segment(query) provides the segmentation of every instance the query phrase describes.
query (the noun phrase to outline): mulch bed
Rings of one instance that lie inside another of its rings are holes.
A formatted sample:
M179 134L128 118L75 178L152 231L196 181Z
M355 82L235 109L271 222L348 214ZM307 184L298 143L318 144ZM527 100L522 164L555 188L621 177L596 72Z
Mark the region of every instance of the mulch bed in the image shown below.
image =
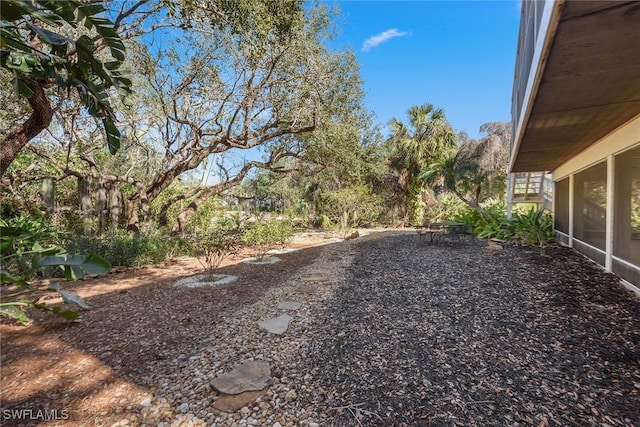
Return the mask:
M640 300L620 285L617 278L570 249L551 246L544 257L528 247L509 243L493 249L484 241L437 246L429 244L412 231L392 231L281 255L283 261L269 266L234 264L215 273L238 275L239 281L222 288L175 288L173 282L199 269L180 264L136 270L64 286L68 291L86 293L93 309L83 314L84 322L70 324L37 313L29 327L0 324L2 335L2 408L68 408L72 418L45 425L138 425L143 420L154 426L160 421L188 426L258 425L311 426L558 425L640 426ZM272 362L273 383L262 402L227 417L209 413L216 397L209 380L247 359ZM289 298L303 303L286 335L271 337L257 328L258 321L276 314L275 305ZM304 280L316 273L327 277L317 283ZM285 398L289 391L296 391L296 398ZM300 290L317 287L308 295ZM188 403L189 413L179 410Z
M640 301L620 285L617 279L569 248L551 247L543 257L528 247L506 243L502 249L490 250L485 242L440 247L419 241L415 234L376 235L359 242L350 274L315 324L316 335L304 363L316 382L304 403L324 412L328 426L476 425L576 425L640 425Z

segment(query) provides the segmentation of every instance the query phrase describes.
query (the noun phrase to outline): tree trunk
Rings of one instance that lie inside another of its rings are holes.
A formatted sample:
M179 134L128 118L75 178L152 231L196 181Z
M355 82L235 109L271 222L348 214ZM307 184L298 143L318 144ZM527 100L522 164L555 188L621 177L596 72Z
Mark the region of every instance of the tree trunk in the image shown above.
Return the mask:
M346 210L344 210L341 217L340 224L340 230L345 232L348 231L349 227L349 212Z
M91 229L90 218L90 213L92 209L91 196L91 181L86 178L78 178L78 194L80 215L82 219L83 226L83 230L85 235L90 234Z
M105 226L105 215L107 208L107 197L104 179L101 176L98 180L97 199L96 207L97 211L98 221L98 233L101 234L104 232Z
M201 202L197 199L188 204L186 209L182 210L177 217L176 223L174 226L172 231L183 233L187 222L190 217L196 212Z
M45 178L42 183L42 194L43 200L45 204L45 211L51 214L55 212L55 196L56 182L54 178Z
M137 235L140 233L139 220L139 210L140 206L139 199L135 199L126 201L127 223L127 232L132 233Z
M144 232L149 232L152 227L152 212L151 212L149 199L143 195L140 199L140 208L143 215L143 228Z
M166 227L169 222L169 209L174 205L180 201L193 197L199 192L201 191L201 187L196 189L185 193L182 193L168 200L161 206L160 211L158 217L158 225L161 227Z
M0 176L4 175L10 165L18 154L28 143L33 138L49 126L53 116L53 111L44 90L43 86L39 84L26 84L33 91L33 95L27 99L33 110L31 116L22 124L14 128L7 136L0 146Z
M234 178L206 188L201 190L199 194L194 199L186 208L181 211L177 218L177 221L172 231L183 232L187 221L197 210L200 205L210 198L219 194L240 184L249 171L255 166L251 163L249 163L244 166Z
M455 190L453 190L454 194L462 201L485 217L490 217L491 215L486 211L478 204L472 202L466 199L459 191Z
M112 230L116 230L118 226L120 221L120 217L122 213L122 198L119 189L114 184L109 190L109 204L108 208L110 219L110 226Z

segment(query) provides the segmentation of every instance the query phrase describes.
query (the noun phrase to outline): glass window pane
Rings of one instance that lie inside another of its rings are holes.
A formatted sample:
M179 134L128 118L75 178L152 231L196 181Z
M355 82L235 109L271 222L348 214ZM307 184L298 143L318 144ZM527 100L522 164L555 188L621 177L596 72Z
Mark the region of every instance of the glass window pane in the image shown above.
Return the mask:
M598 249L605 250L606 202L606 177L607 173L606 162L602 162L586 170L576 174L574 178L574 237Z

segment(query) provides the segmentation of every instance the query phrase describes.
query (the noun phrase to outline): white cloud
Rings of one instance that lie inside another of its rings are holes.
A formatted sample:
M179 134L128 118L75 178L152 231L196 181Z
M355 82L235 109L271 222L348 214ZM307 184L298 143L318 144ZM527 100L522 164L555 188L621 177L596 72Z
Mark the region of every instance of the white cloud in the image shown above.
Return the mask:
M409 33L401 31L397 29L391 29L378 34L373 36L366 40L363 45L362 51L366 52L370 50L370 49L379 45L386 41L396 37L400 37L408 35Z

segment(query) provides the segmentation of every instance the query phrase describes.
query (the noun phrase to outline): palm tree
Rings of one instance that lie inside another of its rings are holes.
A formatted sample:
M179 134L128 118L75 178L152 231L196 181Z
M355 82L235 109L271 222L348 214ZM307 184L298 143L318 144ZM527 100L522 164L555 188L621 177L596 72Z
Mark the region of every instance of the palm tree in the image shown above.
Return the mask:
M443 110L427 103L423 105L411 107L408 112L409 120L409 127L394 117L390 122L391 136L387 142L390 147L390 166L399 173L399 180L403 189L410 215L410 221L414 224L421 223L424 212L424 204L423 197L426 186L424 181L417 178L427 166L445 152L457 146L454 132L447 120Z
M454 193L459 199L483 215L490 215L479 205L483 187L488 186L489 178L488 173L480 168L477 162L472 158L465 155L464 146L459 149L450 149L443 153L440 157L434 158L432 162L418 175L418 179L427 185L441 185L444 190Z

